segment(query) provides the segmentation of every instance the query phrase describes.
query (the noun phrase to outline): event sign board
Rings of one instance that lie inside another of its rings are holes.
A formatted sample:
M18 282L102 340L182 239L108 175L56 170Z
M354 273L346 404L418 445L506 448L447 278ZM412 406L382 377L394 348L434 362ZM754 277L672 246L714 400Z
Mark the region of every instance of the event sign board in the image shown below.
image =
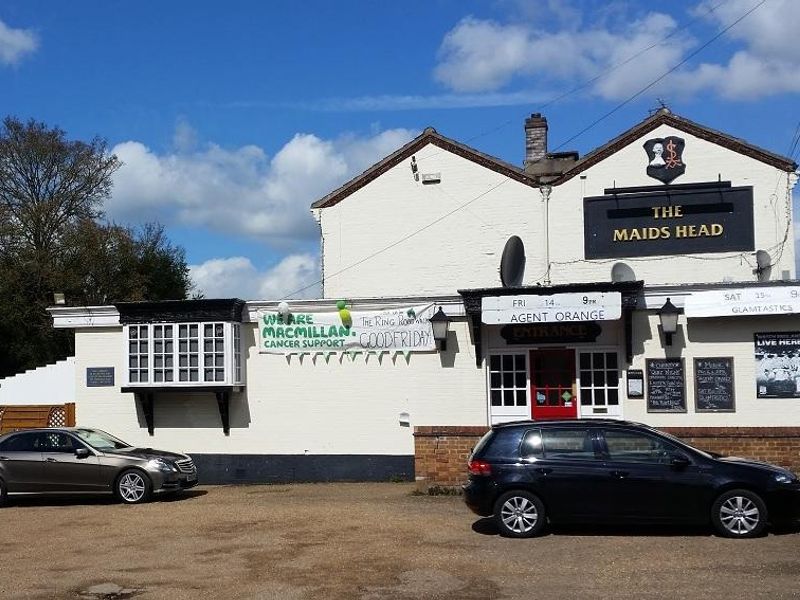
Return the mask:
M380 351L431 351L437 349L429 318L433 315L433 304L409 307L378 311L335 310L328 312L312 312L290 313L284 316L275 311L262 311L258 312L259 352L264 353L281 354L361 352Z
M604 196L584 198L583 214L584 228L585 258L592 259L754 250L753 187L731 187L729 181L712 184L697 184L666 187L607 189Z
M733 357L706 357L702 358L694 358L695 390L695 404L697 412L733 412L735 408L735 392L733 362Z
M774 333L758 333L754 334L755 348L757 398L800 398L800 332L776 332Z
M616 320L621 317L621 294L617 292L587 292L583 293L566 293L547 295L518 295L482 297L482 323L487 324L517 324L552 323Z
M765 286L763 287L731 288L720 290L714 290L694 292L686 298L684 310L687 317L746 316L770 314L789 314L800 313L800 286Z

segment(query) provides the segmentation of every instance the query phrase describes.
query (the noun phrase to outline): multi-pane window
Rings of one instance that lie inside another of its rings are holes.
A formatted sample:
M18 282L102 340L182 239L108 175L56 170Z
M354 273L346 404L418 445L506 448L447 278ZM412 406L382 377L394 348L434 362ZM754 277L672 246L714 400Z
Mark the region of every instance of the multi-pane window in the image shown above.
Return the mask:
M153 382L170 382L174 381L174 340L173 338L174 326L170 324L168 325L153 325Z
M239 324L233 324L233 346L234 368L234 382L242 382L242 362L241 339L241 328Z
M526 353L503 353L489 355L489 376L490 400L492 406L527 406L527 376Z
M199 381L199 324L180 324L178 327L178 379L182 382L195 382Z
M214 384L229 385L243 383L244 369L241 345L241 326L237 323L212 322L208 323L168 323L132 324L127 326L128 348L128 382L133 385L191 385Z
M149 380L149 339L149 329L147 325L130 325L128 331L129 382L134 383L147 383Z
M209 323L203 325L204 351L204 381L208 382L217 381L224 381L224 323Z
M615 406L619 404L619 375L618 360L616 352L580 352L579 361L579 369L581 405L586 406Z

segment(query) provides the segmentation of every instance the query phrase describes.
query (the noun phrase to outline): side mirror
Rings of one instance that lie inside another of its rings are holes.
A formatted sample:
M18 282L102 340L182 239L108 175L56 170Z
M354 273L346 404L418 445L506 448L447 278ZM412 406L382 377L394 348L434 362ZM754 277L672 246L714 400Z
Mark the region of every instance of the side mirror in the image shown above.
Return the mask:
M79 448L75 450L75 456L79 459L83 459L88 458L91 454L89 450L85 448Z
M690 460L686 457L681 455L673 455L670 461L670 465L675 469L683 469L687 467L691 464Z

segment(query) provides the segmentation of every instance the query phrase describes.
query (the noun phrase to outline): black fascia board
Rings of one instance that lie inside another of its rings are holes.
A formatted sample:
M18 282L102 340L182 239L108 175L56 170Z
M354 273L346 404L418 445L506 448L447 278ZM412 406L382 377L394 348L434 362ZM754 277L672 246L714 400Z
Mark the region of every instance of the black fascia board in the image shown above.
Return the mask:
M212 321L235 322L242 322L242 316L246 301L237 298L226 299L173 300L150 302L130 302L118 303L114 305L120 315L119 319L121 324L144 323L178 323Z

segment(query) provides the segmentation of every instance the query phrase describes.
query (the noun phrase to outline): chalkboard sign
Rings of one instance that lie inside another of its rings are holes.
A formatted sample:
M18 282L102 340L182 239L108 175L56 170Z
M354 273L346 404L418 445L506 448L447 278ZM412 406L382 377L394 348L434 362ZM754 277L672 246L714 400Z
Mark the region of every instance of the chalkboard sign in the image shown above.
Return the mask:
M114 386L114 367L88 367L86 370L86 383L87 387L110 387Z
M682 359L646 359L647 383L647 412L686 412L684 368Z
M714 358L694 358L695 384L696 411L732 412L735 410L734 397L733 357L716 357Z

